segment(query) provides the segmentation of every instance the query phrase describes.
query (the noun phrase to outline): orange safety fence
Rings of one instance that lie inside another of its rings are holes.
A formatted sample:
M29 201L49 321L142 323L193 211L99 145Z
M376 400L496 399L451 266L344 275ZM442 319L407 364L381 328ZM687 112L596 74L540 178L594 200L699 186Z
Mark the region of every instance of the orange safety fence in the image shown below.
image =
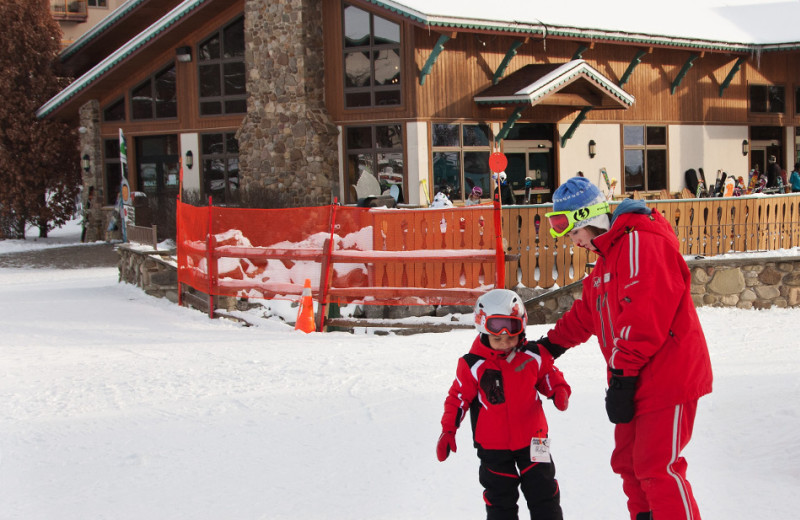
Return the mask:
M278 209L251 209L212 207L195 207L178 202L178 281L208 295L231 297L298 300L306 279L310 279L316 300L326 303L473 305L478 295L494 287L496 253L492 206L438 209L397 209L333 206Z

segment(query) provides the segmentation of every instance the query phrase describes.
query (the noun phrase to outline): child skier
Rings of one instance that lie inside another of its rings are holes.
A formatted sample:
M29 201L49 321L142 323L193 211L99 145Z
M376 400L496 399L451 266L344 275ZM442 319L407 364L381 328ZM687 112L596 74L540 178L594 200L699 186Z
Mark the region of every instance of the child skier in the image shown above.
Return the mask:
M554 237L567 236L573 244L597 253L596 265L583 282L582 295L538 343L556 357L568 349L596 336L605 359L609 386L606 396L606 411L611 422L615 424L615 446L611 459L612 470L621 476L631 520L700 520L699 511L686 476L687 464L681 453L691 438L698 399L712 390L712 374L708 348L691 296L691 275L681 253L673 229L658 211L652 211L640 200L625 199L612 213L600 190L585 178L573 177L562 184L553 195L553 212L546 214Z
M441 422L443 431L437 444L437 458L443 462L451 451L456 452L455 434L466 413L470 411L474 442L480 462L479 479L485 490L483 494L488 520L518 519L519 488L525 497L532 517L538 520L561 520L560 493L549 451L548 427L538 391L552 400L559 410L566 410L571 389L554 363L549 351L527 343L524 333L527 321L527 314L521 298L513 291L495 288L478 298L475 308L475 326L479 333L469 352L458 360L456 376L444 404L444 414Z

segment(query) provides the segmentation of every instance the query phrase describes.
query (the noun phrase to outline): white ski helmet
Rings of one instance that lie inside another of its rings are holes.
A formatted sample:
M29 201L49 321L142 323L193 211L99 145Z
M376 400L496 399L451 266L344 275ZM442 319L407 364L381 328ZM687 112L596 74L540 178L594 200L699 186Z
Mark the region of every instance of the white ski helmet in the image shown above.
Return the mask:
M505 289L494 289L479 297L476 302L474 313L475 325L476 329L482 334L499 335L504 333L513 336L524 333L527 323L527 314L524 303L520 296L513 291Z

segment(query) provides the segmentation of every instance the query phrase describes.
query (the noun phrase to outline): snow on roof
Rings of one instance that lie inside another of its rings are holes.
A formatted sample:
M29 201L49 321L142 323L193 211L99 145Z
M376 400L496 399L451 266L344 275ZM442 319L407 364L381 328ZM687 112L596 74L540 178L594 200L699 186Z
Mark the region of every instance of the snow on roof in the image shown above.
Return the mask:
M800 0L767 1L763 0L677 0L654 2L645 2L629 0L568 0L556 1L504 0L500 3L480 0L368 0L373 4L384 7L430 26L456 27L545 32L549 34L659 43L661 39L680 39L698 43L707 42L709 48L715 48L714 42L731 46L777 45L800 42L800 32L797 27L797 21L800 17Z

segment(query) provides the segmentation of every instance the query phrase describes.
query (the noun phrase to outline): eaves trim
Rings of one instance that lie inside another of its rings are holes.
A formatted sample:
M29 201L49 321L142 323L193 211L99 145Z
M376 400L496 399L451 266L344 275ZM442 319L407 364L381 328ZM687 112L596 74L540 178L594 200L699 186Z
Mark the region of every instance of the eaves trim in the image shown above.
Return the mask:
M728 52L763 52L793 50L800 48L800 41L765 44L705 40L697 38L689 38L596 29L589 29L540 23L536 24L513 21L501 21L441 16L431 16L388 0L367 0L368 2L428 27L440 27L444 29L460 29L494 31L532 35L548 36L628 43L648 46L652 45Z
M37 110L36 115L40 119L45 117L64 103L85 89L126 58L146 44L155 37L208 0L185 0L144 31L125 44L73 82L44 104Z

